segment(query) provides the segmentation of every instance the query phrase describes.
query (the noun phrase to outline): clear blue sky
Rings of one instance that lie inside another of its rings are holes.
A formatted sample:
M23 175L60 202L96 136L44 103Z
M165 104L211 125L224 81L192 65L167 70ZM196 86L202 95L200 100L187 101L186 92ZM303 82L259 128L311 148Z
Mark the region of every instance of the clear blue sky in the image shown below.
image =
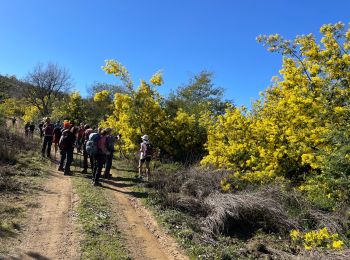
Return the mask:
M251 99L256 99L259 92L269 86L271 77L278 74L281 63L281 56L269 53L255 41L255 37L260 34L280 33L287 38L292 38L296 35L311 33L318 34L320 26L325 23L334 23L338 21L350 22L350 0L264 0L175 0L171 1L161 0L107 0L103 1L91 0L0 0L0 74L16 75L21 78L39 62L54 62L69 69L76 87L85 96L87 87L95 81L112 83L116 81L113 76L107 75L100 69L106 59L116 59L126 66L131 74L135 83L142 79L149 79L152 74L159 69L163 70L165 83L159 90L164 96L172 89L187 82L189 77L205 69L215 72L214 84L226 88L226 98L234 100L236 104L249 106Z

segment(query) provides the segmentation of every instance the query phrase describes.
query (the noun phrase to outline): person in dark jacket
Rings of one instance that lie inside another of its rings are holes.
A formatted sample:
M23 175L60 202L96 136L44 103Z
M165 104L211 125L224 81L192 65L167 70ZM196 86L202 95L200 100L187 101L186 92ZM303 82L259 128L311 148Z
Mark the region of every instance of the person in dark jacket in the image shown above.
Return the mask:
M76 135L78 130L75 126L70 129L65 129L62 133L62 135L59 144L61 158L58 170L64 172L64 175L71 175L70 167L73 161L73 152L76 139ZM65 165L64 166L65 159L66 161Z
M56 159L56 153L57 155L59 141L61 137L62 133L65 129L70 128L70 126L68 123L68 127L64 129L65 128L62 128L60 124L57 122L54 129L53 134L53 140L55 156Z
M32 138L33 138L34 134L35 126L34 122L31 122L29 126L29 137Z
M43 130L44 124L44 123L45 122L41 121L38 126L40 133L40 139L42 139L44 134Z
M106 129L103 129L103 131L100 127L98 133L100 135L97 146L98 150L98 152L94 155L94 159L93 178L93 185L98 187L99 183L99 179L101 175L102 169L106 161L106 156L110 154L110 153L107 148L106 142L107 138L107 133Z
M112 130L111 128L107 128L105 129L106 133L106 145L107 149L109 152L110 153L106 155L106 161L104 175L105 178L109 178L112 176L110 172L112 164L114 151L114 147L116 142L116 138L112 135Z
M53 138L53 134L54 126L51 122L50 118L46 118L45 123L43 129L44 135L44 139L42 147L42 156L44 157L46 152L47 157L50 158L51 156L51 147Z
M83 169L82 173L87 174L88 172L89 165L88 164L88 158L89 160L91 169L93 170L94 163L94 159L93 156L89 156L87 152L86 151L86 144L89 138L90 134L94 132L94 131L87 123L84 127L85 130L83 136L82 140L83 146Z

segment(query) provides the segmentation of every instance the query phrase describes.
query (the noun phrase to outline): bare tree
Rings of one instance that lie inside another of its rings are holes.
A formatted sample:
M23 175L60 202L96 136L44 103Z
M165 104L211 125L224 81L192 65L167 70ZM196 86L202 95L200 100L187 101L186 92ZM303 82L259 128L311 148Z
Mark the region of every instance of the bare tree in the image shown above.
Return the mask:
M29 100L30 103L38 108L41 112L43 116L49 115L51 111L53 102L61 97L66 92L70 89L71 85L71 77L68 71L64 68L58 65L53 63L49 63L45 66L40 63L35 66L33 70L26 75L25 82L29 84L25 88L26 96Z

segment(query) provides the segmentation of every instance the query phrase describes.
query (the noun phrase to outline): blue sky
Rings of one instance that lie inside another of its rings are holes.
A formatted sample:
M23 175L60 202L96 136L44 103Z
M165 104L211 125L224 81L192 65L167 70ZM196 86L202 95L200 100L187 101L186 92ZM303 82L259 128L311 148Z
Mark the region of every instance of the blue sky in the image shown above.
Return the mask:
M106 59L116 59L127 67L135 83L142 79L148 80L153 73L159 69L163 70L165 83L159 90L162 94L167 95L169 91L187 82L189 77L203 70L209 70L215 73L214 83L226 89L225 98L233 100L236 104L249 106L252 99L258 98L258 93L269 86L271 77L278 74L281 64L281 56L269 53L255 41L255 37L260 34L278 33L287 38L292 38L296 35L311 33L318 35L320 26L325 23L334 23L338 21L350 22L350 1L346 0L303 0L255 0L178 0L174 1L156 0L108 0L102 1L84 0L50 0L0 0L0 74L15 75L21 79L39 62L54 62L65 67L70 71L77 90L86 96L86 88L95 81L113 83L118 81L112 76L107 75L100 69Z

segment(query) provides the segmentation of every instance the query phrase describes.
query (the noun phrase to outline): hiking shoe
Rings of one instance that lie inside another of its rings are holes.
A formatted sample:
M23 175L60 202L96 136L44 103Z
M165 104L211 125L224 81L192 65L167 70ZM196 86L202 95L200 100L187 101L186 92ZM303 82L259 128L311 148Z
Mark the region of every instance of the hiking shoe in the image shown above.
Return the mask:
M98 182L94 182L93 185L94 186L100 186L102 185Z

